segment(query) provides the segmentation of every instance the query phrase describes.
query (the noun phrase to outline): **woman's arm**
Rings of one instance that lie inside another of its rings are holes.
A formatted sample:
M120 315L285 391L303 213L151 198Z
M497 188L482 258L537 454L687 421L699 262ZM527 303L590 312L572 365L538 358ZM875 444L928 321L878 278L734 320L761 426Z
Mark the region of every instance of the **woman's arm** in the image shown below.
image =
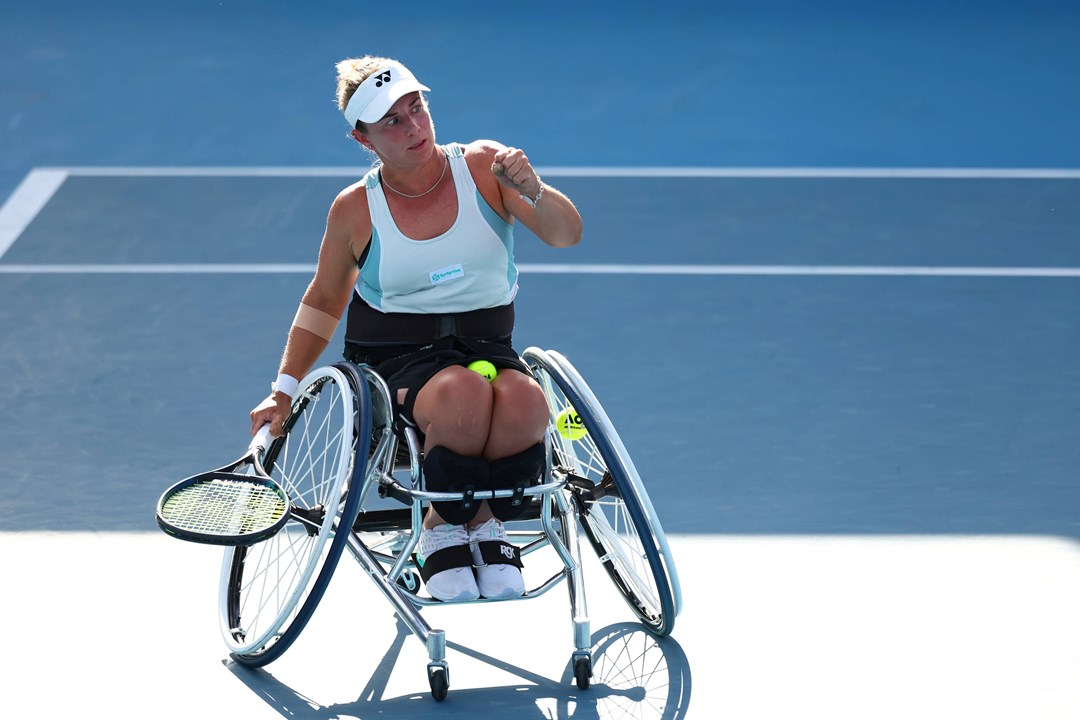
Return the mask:
M511 215L519 220L544 242L554 247L569 247L579 243L582 236L582 221L579 213L569 198L553 187L543 182L522 150L504 146L493 141L483 140L471 144L467 151L470 167L485 198L497 211L501 205L506 220ZM537 200L534 208L525 198Z
M330 209L315 274L304 294L290 330L279 368L279 378L301 380L314 365L332 338L338 323L345 312L358 274L357 259L370 239L371 229L363 188L353 187L338 196ZM272 435L278 436L291 408L291 394L276 389L251 412L253 434L266 423L270 423Z

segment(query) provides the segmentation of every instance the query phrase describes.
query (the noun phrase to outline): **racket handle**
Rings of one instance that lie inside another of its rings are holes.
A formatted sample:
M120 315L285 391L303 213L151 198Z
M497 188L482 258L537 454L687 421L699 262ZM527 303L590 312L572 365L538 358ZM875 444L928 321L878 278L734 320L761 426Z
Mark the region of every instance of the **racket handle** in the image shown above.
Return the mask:
M271 425L268 423L263 425L253 438L249 446L249 451L253 451L257 448L261 450L267 449L273 440L270 429Z

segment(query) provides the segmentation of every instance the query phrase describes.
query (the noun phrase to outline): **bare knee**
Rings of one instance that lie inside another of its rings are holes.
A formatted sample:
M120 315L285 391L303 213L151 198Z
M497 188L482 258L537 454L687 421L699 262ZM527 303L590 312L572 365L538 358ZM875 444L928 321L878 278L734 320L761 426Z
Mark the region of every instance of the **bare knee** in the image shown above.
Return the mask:
M413 410L413 416L419 428L426 436L428 446L442 445L461 454L478 455L483 451L491 427L494 396L491 384L478 374L459 366L452 366L443 369L430 379L417 394Z
M494 392L491 433L484 453L490 460L517 453L543 440L548 423L549 413L546 398L540 386L530 377L520 372L503 370L492 384Z

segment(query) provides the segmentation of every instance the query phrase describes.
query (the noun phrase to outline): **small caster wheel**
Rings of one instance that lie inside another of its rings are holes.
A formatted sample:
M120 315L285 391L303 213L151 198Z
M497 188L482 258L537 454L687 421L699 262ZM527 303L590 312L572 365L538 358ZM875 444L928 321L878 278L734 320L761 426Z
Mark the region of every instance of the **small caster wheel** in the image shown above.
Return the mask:
M445 699L448 691L448 668L444 665L433 664L428 666L428 677L432 695L435 701L441 701Z
M591 661L591 657L586 655L579 655L574 657L573 663L574 669L574 675L577 686L581 690L585 690L589 688L592 674Z
M411 594L416 595L420 590L421 582L419 574L411 570L406 570L401 573L395 583Z

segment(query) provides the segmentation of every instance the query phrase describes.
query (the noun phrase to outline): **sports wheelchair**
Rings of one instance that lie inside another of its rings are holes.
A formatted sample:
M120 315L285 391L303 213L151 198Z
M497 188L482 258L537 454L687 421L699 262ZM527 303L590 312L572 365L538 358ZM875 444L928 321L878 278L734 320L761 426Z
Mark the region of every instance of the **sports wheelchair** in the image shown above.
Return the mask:
M425 505L433 501L464 501L466 493L429 492L425 489L421 448L413 428L395 431L390 393L384 380L369 367L343 362L313 370L301 383L283 434L265 450L264 467L290 494L295 521L266 541L226 549L221 575L219 612L222 634L234 660L255 668L274 661L296 640L319 603L343 552L351 554L393 607L400 620L426 646L428 679L433 698L444 700L449 686L445 632L431 627L419 611L425 606L454 604L432 599L423 589L414 559ZM562 569L533 587L526 568L526 593L513 601L535 599L565 580L570 598L574 648L571 661L577 687L587 689L592 675L591 639L579 540L583 537L634 614L656 637L668 635L681 608L681 591L670 549L643 484L609 419L584 380L560 353L530 347L521 355L546 395L551 416L546 441L546 468L536 485L474 492L475 502L506 497L527 504L522 516L506 523L509 537L523 557L543 548L553 548ZM556 424L569 411L581 419L572 432ZM481 598L470 603L500 602Z

